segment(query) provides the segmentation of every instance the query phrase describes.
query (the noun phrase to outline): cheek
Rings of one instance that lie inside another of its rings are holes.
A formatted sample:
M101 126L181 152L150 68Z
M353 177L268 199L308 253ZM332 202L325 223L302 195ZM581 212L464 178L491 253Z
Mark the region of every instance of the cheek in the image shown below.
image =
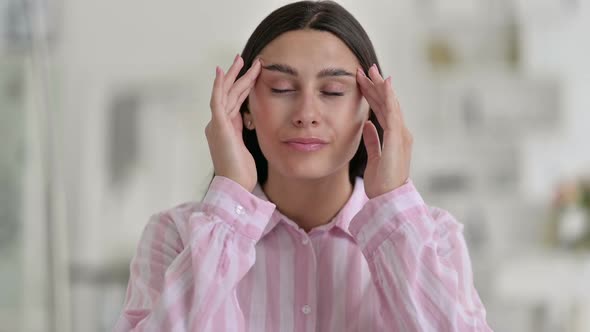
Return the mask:
M349 128L349 130L356 131L361 130L364 123L368 118L368 113L369 107L367 103L363 97L359 95L353 96L349 99L348 99L344 105L341 105L341 109L345 110L345 112L340 112L340 113L336 120L340 122L340 125Z
M271 95L269 87L263 83L257 82L253 89L250 93L249 98L251 109L260 114L265 113L270 113L274 109L280 108L283 105L280 98L275 98Z
M341 144L342 151L349 151L346 153L350 158L355 153L362 137L362 130L365 122L368 118L368 113L369 107L364 98L358 97L354 101L350 101L349 105L345 113L340 116L334 118L334 124L339 130L339 140Z
M263 125L263 122L269 118L272 113L270 111L273 107L270 98L264 94L262 83L257 83L252 91L250 92L248 100L249 104L249 109L255 122L257 126Z
M360 103L359 101L360 107L359 105L360 112L362 115L364 119L368 120L369 116L370 105L369 105L367 101L364 97L360 96Z
M250 93L248 100L249 104L249 108L256 127L256 132L261 148L265 147L271 142L275 140L282 123L284 121L281 117L281 112L276 112L280 109L280 105L276 105L276 101L267 94L265 90L265 86L257 83L254 88Z
M261 95L261 93L260 84L257 82L254 87L250 92L248 98L248 108L255 116L255 113L261 108L261 104L265 101L264 100Z

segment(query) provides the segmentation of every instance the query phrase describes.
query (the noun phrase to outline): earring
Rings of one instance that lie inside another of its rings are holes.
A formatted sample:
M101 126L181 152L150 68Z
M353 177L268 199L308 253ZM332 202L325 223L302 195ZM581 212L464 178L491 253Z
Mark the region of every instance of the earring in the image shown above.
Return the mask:
M248 129L252 129L252 121L249 120L246 125L246 126Z

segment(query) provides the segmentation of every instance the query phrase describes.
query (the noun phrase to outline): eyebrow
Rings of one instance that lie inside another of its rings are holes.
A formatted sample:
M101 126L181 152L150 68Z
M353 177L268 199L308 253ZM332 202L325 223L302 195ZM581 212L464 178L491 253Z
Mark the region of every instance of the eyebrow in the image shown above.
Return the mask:
M317 78L346 76L355 77L352 73L340 68L327 68L320 71L317 75ZM298 76L297 70L290 66L285 64L269 64L271 65L262 66L262 68L270 71L274 71L279 72L293 76Z

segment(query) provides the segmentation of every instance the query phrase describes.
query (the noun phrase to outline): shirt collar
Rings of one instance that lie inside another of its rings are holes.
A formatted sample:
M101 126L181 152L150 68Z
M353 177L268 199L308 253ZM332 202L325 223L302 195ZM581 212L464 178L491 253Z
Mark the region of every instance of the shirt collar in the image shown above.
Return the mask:
M348 228L352 219L360 210L368 200L368 198L364 190L364 183L362 178L356 177L353 191L347 202L332 220L328 223L312 229L311 233L319 231L328 231L334 227L340 228L343 231L350 236L352 236ZM275 209L268 224L265 228L262 235L263 237L273 229L278 224L282 222L292 227L297 227L295 222L289 219L276 209ZM256 196L267 201L270 201L258 183L252 193Z

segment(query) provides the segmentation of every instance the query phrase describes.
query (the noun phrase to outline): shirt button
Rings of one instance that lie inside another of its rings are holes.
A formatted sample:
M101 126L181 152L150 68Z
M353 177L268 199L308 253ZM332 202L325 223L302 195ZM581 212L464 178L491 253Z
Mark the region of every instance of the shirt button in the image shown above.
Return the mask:
M245 210L243 206L239 205L238 204L235 208L235 213L239 215L243 215L245 212Z
M311 313L311 307L308 305L304 305L301 309L303 313L303 314L307 315Z
M309 243L309 239L306 237L304 237L301 242L303 245L307 245Z

